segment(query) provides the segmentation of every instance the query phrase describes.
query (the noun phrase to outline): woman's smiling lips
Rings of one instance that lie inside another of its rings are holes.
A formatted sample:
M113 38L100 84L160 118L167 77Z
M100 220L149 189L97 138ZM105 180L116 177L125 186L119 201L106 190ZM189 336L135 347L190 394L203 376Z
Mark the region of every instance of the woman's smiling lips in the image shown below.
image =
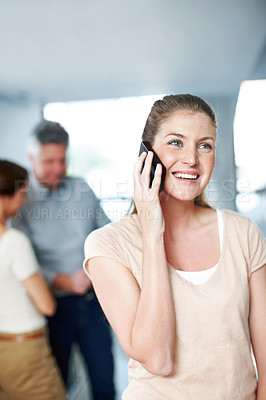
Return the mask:
M197 171L175 171L177 172L173 172L172 175L179 180L189 182L193 181L197 181L200 175L199 174Z

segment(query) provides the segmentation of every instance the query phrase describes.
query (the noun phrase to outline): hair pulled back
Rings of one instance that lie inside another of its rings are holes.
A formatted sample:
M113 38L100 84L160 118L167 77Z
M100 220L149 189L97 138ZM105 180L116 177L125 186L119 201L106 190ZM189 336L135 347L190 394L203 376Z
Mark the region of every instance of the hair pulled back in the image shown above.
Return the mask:
M168 95L163 97L163 99L156 101L153 105L147 119L142 136L142 140L148 141L152 144L154 143L155 137L162 123L170 117L175 113L179 111L184 111L194 113L202 113L207 115L210 119L214 126L217 127L216 121L216 117L215 113L207 102L199 97L194 95L186 94L179 94L177 95Z
M0 160L0 195L6 196L10 196L14 195L16 191L20 189L26 185L28 181L28 173L26 169L19 165L10 161L4 160Z

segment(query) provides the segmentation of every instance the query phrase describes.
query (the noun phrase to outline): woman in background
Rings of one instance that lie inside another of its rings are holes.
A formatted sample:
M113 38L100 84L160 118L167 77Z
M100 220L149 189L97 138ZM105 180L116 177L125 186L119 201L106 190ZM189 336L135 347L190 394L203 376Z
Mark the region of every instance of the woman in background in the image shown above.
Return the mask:
M29 240L23 233L12 228L8 229L6 225L8 218L15 215L19 208L25 203L28 178L27 170L16 164L5 160L0 160L0 399L19 400L65 400L66 396L63 384L46 338L45 319L43 315L51 316L55 311L56 303L44 279L38 269L38 265Z
M232 211L212 209L203 199L203 192L209 181L215 164L216 116L210 106L199 97L190 95L170 95L154 103L144 129L142 140L149 141L166 168L166 174L163 191L159 193L162 169L159 163L151 186L150 175L153 152L142 153L136 162L133 173L135 210L130 216L91 233L86 240L84 268L91 279L102 307L124 350L131 358L129 365L129 384L123 395L123 400L256 400L266 400L266 247L263 235L251 220ZM258 373L257 381L251 354L251 343L253 347Z

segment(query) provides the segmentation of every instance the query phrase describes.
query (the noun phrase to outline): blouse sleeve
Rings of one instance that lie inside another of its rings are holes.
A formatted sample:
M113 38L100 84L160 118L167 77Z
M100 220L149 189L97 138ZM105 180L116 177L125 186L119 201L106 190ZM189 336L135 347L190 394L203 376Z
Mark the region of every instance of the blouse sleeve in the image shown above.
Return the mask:
M36 257L29 239L24 233L16 231L13 237L14 252L13 257L12 270L17 279L21 281L25 280L35 273L39 271L38 263Z
M88 270L86 269L87 263L91 258L99 256L108 258L116 261L126 266L127 262L123 253L121 246L119 242L119 237L115 236L113 232L108 231L107 226L102 228L95 230L89 234L85 242L84 247L85 259L84 257L83 267L85 272L89 276Z
M250 225L249 234L249 263L250 275L262 267L266 264L266 240L262 233L254 222L251 221Z

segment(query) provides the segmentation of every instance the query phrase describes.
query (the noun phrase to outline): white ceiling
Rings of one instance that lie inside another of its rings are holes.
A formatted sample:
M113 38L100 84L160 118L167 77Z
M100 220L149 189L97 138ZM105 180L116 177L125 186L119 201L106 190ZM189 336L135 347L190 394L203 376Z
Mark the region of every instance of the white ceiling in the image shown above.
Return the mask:
M266 0L0 0L0 98L14 100L53 101L119 97L149 94L187 92L199 93L203 95L229 95L237 93L241 80L253 78L266 78Z

